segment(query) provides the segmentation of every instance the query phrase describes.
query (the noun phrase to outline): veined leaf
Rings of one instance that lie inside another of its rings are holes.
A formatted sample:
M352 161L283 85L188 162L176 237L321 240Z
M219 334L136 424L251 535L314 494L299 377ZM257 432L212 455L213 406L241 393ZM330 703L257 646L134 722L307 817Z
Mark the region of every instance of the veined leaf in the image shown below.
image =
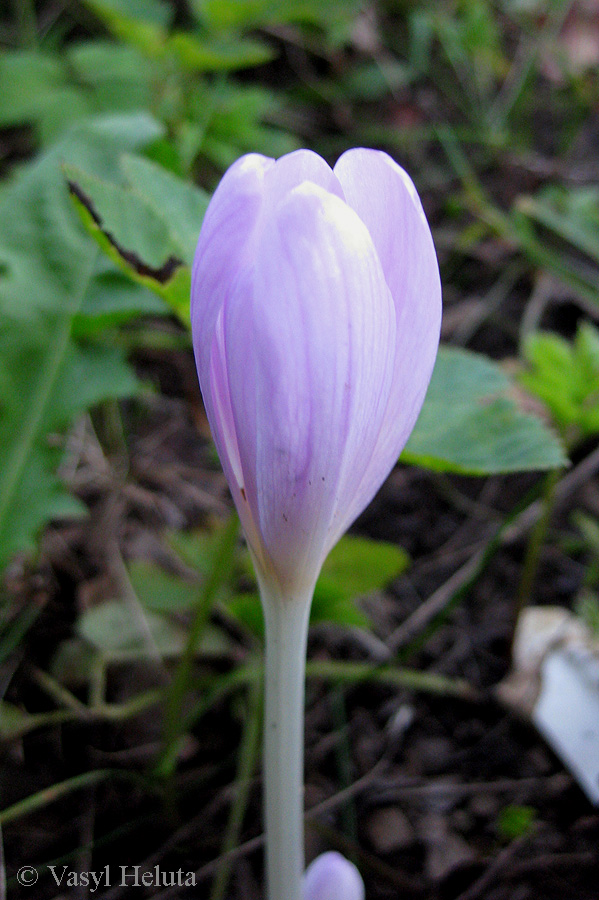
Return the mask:
M56 471L63 454L63 433L74 417L105 398L131 394L137 382L118 349L100 343L90 329L88 343L75 343L72 329L96 275L97 250L81 228L73 213L60 164L62 159L90 165L107 176L115 172L119 150L134 149L157 130L143 126L148 120L136 116L134 122L110 119L72 130L67 138L29 167L3 192L0 207L0 266L4 274L0 281L0 353L2 358L0 412L0 571L15 552L30 550L41 527L51 518L82 511L62 484Z
M192 263L201 224L210 198L208 194L190 183L179 178L160 166L142 157L128 154L122 157L121 167L133 190L145 200L157 214L161 215L168 224L173 241L188 265Z
M529 470L544 470L566 465L567 459L559 440L538 417L521 411L513 397L513 383L497 364L482 355L454 348L442 347L439 353L425 402L416 426L401 457L403 461L439 471L476 475L504 473Z
M66 170L72 196L85 226L106 253L132 280L153 290L162 297L183 323L189 324L190 267L201 224L209 198L203 191L173 175L154 163L132 156L122 158L122 170L131 187L125 187L101 180L73 167Z

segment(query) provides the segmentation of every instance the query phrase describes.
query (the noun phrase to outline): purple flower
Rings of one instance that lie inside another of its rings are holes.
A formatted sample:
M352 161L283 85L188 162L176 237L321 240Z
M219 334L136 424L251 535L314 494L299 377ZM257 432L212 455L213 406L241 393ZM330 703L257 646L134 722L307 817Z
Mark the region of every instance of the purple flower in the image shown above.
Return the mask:
M275 160L254 154L242 157L226 172L206 212L194 260L191 315L194 347L202 392L213 435L259 573L285 595L310 592L328 551L371 500L394 465L414 425L426 393L438 346L441 306L439 272L431 235L416 190L406 173L384 152L355 148L343 154L333 170L317 155L304 149Z
M304 887L303 900L364 900L365 893L362 879L356 867L337 852L326 852L313 861L306 871L304 878Z

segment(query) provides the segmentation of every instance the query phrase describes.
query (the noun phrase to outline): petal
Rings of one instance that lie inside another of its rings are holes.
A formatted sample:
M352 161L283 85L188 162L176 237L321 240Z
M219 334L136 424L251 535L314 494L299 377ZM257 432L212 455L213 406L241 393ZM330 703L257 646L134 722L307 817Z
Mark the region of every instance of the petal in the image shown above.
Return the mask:
M208 408L211 400L206 395L209 382L208 377L213 336L219 312L231 289L231 283L241 266L262 206L265 174L275 161L257 154L249 154L242 157L227 170L212 198L205 215L196 250L192 272L191 317L194 347L202 391Z
M365 894L363 881L356 867L337 852L326 852L313 861L306 871L304 878L303 900L364 900Z
M359 481L368 467L373 441L379 432L391 384L396 330L394 305L367 228L344 202L314 184L305 182L287 195L264 221L262 233L256 237L254 270L239 280L237 289L224 308L224 333L227 372L245 490L264 544L281 582L297 579L314 582L328 547L328 535L348 502L343 492L353 494L355 478Z
M265 193L270 202L276 204L290 191L304 182L308 181L319 186L343 199L343 192L340 184L329 165L318 155L312 151L306 150L297 150L278 159L274 166L270 168L265 178Z
M221 309L217 321L213 339L209 375L209 389L204 392L210 399L210 422L213 438L217 448L220 460L248 542L254 550L257 562L264 568L262 545L244 487L244 479L230 396L224 342L223 309Z
M348 205L354 209L368 229L379 257L396 309L397 343L393 383L385 418L369 468L362 481L357 487L347 524L366 506L396 461L416 421L428 386L438 347L441 316L441 289L438 265L430 231L415 188L408 175L384 152L355 148L342 155L333 169L342 186Z

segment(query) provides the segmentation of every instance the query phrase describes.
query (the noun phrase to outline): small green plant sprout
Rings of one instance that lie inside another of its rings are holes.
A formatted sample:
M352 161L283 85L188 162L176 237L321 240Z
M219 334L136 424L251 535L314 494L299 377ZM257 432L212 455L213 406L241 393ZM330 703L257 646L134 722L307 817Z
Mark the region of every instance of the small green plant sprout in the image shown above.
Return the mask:
M519 377L520 384L544 403L556 428L568 448L572 448L585 439L599 433L599 331L588 321L579 326L574 340L570 343L559 335L550 333L536 333L529 336L525 342L523 350L526 367Z
M530 833L534 826L537 816L537 812L532 806L512 804L503 808L499 814L497 819L496 826L498 835L502 841L509 842L516 840Z

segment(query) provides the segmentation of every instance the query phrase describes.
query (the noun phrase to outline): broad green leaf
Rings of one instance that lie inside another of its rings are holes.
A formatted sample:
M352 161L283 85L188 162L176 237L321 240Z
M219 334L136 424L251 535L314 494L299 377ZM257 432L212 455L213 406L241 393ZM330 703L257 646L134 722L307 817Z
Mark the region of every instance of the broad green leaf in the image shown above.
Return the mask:
M73 131L62 155L62 162L72 164L88 171L92 171L99 177L112 178L116 172L118 154L128 151L133 152L155 141L164 134L164 126L148 113L142 112L107 112L81 124L80 128ZM109 166L88 156L87 151L90 147L90 137L94 137L101 142L100 146L111 149ZM83 146L80 146L77 135L83 136ZM72 154L69 148L73 145L77 152Z
M86 227L112 261L134 281L158 293L185 324L189 324L189 298L191 283L190 268L201 224L208 202L207 195L190 183L183 181L154 163L134 156L124 156L120 166L131 186L125 187L99 179L73 167L65 169L75 204Z
M188 638L187 629L166 616L148 610L145 604L139 606L120 600L113 599L104 602L85 611L76 623L75 629L79 636L101 654L107 663L154 656L156 652L165 657L179 656L185 649ZM207 627L204 631L197 650L197 655L222 656L230 653L230 642L217 628Z
M425 402L416 426L401 457L403 461L435 470L475 475L551 469L568 463L559 440L539 418L520 410L513 396L513 383L497 364L482 355L444 346L439 353Z
M74 331L77 336L87 335L97 333L103 328L116 326L141 315L156 316L164 315L167 311L165 305L155 293L133 281L117 269L107 257L101 256L96 265L94 276L86 293L79 313L74 322Z
M122 654L127 656L135 654L152 656L156 652L168 656L179 655L185 646L186 637L185 630L163 617L141 609L137 610L127 603L119 600L108 600L85 611L76 624L76 631L80 636L107 657L116 657Z
M111 244L117 249L121 257L143 273L156 273L156 277L160 279L160 271L181 264L176 245L172 238L166 221L138 194L110 182L104 181L73 167L64 167L72 193L88 210L93 210L94 218Z
M142 157L130 155L125 155L122 160L122 169L132 188L167 224L174 243L188 265L192 264L201 224L210 198L207 193L186 181L182 180L158 165Z
M409 563L409 558L402 548L392 544L346 534L331 551L324 564L315 589L310 618L311 624L329 622L345 626L367 628L370 624L368 618L356 602L359 598L383 588L392 579L404 572ZM260 637L263 633L263 622L260 600L257 593L250 592L235 595L226 602L227 610L250 631ZM252 578L252 571L246 559L246 572Z
M71 46L66 53L66 59L37 51L0 51L0 125L18 125L32 123L43 144L48 145L78 122L96 113L138 110L151 105L151 89L152 71L151 64L136 49L98 41Z
M190 269L175 255L170 254L160 267L151 267L135 252L116 242L106 223L98 217L89 196L79 191L76 184L72 181L71 186L73 201L85 227L109 258L128 276L136 283L155 292L159 295L184 324L189 325L189 300L191 285ZM108 197L104 194L104 199L116 199L115 209L119 208L118 197L120 196L131 212L141 213L144 207L143 201L132 200L125 190L115 188ZM136 240L137 234L133 233L132 240Z
M316 586L311 613L311 623L328 622L365 628L370 624L367 615L355 604L358 598L382 589L391 579L400 575L409 565L409 557L401 547L388 543L346 534L333 548L326 559Z
M0 314L15 319L31 319L41 311L61 313L78 311L85 293L81 288L82 273L87 272L93 248L73 213L61 164L66 163L90 170L104 178L118 177L118 158L122 152L135 149L154 139L160 133L160 127L146 115L122 116L102 116L74 129L34 164L27 167L3 193L0 205L0 264L3 274L0 284Z
M148 24L163 28L168 27L172 19L173 13L172 5L166 0L82 0L85 4L102 16L120 18Z
M84 508L65 491L55 473L64 452L64 444L60 436L77 415L107 398L131 395L138 385L131 371L116 348L91 344L78 346L71 339L72 321L76 310L64 314L42 314L32 323L15 322L8 324L0 339L3 364L3 395L0 410L0 571L14 552L33 549L33 539L49 518L80 513ZM84 291L90 283L92 256L88 270L81 273L81 286Z
M161 567L148 561L137 560L130 563L128 567L129 575L136 594L146 610L157 613L176 613L192 611L197 605L200 598L200 592L198 583L191 582L181 577L167 572Z
M74 326L95 277L97 252L74 215L61 167L62 160L85 164L108 177L117 171L118 152L139 148L148 132L146 117L135 116L134 123L106 118L88 127L79 126L40 159L26 168L3 193L0 209L0 350L2 356L0 410L0 571L14 553L31 550L39 530L50 518L82 512L82 505L68 493L56 473L64 454L64 433L75 417L105 398L130 395L138 384L117 347L101 344L91 329L84 344L73 340Z
M345 597L350 596L363 596L383 588L392 579L403 573L409 565L409 558L404 549L394 544L353 535L345 535L331 550L323 566L316 590L316 595Z
M227 526L221 526L212 530L200 529L189 532L175 531L168 532L165 536L169 546L178 556L184 564L202 576L209 575L218 541L222 538L223 529Z

